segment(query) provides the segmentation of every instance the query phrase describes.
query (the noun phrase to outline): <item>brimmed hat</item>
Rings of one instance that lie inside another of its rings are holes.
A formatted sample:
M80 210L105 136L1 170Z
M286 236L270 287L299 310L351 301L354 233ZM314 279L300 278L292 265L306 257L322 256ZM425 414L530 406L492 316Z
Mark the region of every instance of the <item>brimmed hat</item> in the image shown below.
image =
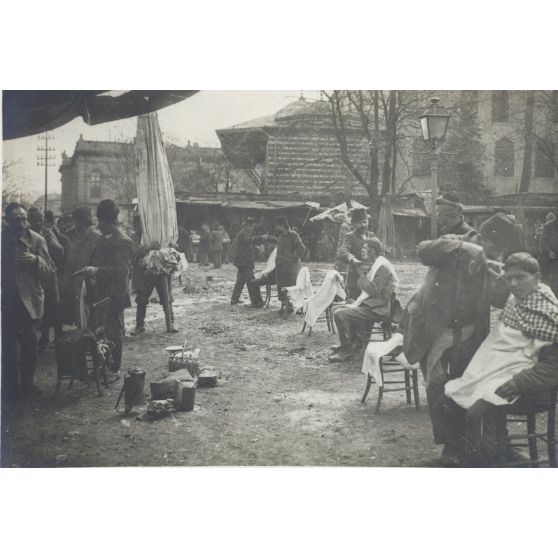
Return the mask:
M355 208L351 210L351 223L354 224L360 221L365 220L369 217L368 216L365 209L363 208Z
M455 194L446 193L436 199L436 206L446 206L455 208L461 213L465 207L460 203L460 200Z

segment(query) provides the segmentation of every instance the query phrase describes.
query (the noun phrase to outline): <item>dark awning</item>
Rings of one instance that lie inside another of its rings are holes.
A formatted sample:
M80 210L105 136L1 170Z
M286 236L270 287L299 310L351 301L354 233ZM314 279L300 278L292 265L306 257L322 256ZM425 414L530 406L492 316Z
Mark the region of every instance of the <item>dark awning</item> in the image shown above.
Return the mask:
M8 140L44 132L58 127L78 117L82 117L87 124L93 125L136 116L155 111L188 98L198 92L177 90L169 91L135 90L123 91L95 90L59 91L33 91L9 90L3 92L3 139Z

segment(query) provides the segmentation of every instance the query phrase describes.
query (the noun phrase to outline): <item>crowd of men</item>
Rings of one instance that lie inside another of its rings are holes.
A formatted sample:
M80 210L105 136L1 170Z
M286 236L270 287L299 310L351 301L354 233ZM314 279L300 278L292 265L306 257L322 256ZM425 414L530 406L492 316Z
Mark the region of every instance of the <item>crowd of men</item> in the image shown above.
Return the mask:
M463 207L455 196L445 195L437 200L439 238L419 243L416 256L428 269L423 282L402 312L397 296L398 276L379 239L369 229L368 215L363 208L351 211L351 226L343 233L335 261L335 269L344 274L347 301L334 307L333 317L338 329L339 344L333 347L329 361L339 364L362 356L374 325L387 319L397 323L403 340L399 349L411 365L419 362L425 378L427 400L435 443L443 446L440 458L432 465L495 466L517 457L507 454L505 415L548 400L549 389L558 386L558 267L558 221L549 218L542 231L539 260L523 250L522 231L509 216L497 212L476 230L463 221ZM113 347L110 381L119 379L124 335L124 310L130 306L130 277L136 293L136 333L143 333L147 306L153 290L163 286L137 264L145 252L160 246L141 247L141 224L136 217L131 239L118 224L119 208L113 200L102 200L96 210L97 226L93 225L92 210L85 205L74 209L71 226L63 219L56 226L52 214L12 203L6 207L2 233L2 391L4 402L40 393L34 382L37 354L48 345L51 327L57 340L63 335L63 324L86 328L82 305L110 298L105 332ZM254 234L254 219L248 216L232 241L221 225L202 226L196 255L201 267L212 261L217 269L229 255L238 271L230 302L236 306L246 285L252 308L262 308L261 286L276 285L283 313L293 312L286 288L295 285L307 247L285 217L277 218L272 234ZM256 248L263 243L274 247L274 265L265 273L255 276ZM192 259L193 235L181 229L177 246ZM491 308L503 309L496 324L491 323Z

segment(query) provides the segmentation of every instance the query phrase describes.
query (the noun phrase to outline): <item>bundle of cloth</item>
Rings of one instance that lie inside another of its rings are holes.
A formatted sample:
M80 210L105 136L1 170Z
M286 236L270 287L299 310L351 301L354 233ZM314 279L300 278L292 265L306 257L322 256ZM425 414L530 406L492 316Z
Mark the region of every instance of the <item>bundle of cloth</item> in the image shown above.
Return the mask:
M162 274L171 276L184 271L187 264L184 255L173 248L163 248L158 250L149 250L139 262L142 268L148 273L155 275L160 275Z
M344 288L343 279L339 272L335 270L332 270L327 273L323 282L318 291L305 302L303 307L305 314L304 320L310 327L314 327L320 315L332 304L337 296L342 300L346 300L347 296Z
M305 300L314 296L314 290L311 283L309 270L306 266L301 268L297 276L296 283L294 286L286 287L285 289L292 304L295 310L303 308Z

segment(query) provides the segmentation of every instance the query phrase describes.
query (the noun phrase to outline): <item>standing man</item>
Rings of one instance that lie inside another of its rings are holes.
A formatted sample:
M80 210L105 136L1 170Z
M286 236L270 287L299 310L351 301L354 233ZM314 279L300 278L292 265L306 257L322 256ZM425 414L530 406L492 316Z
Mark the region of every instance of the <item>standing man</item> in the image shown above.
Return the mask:
M541 237L541 253L543 266L543 274L545 281L551 288L556 296L558 296L558 219L552 219L547 216L547 220L543 227ZM556 212L558 215L558 207Z
M221 228L218 224L214 224L213 229L210 236L210 249L211 260L215 269L221 268L222 263L223 243L223 234Z
M337 253L335 264L335 268L339 271L347 271L346 286L346 291L349 299L356 299L359 295L361 291L357 284L359 277L357 267L363 260L365 256L364 252L367 241L371 238L376 237L374 233L368 230L369 221L365 208L357 208L352 210L351 217L352 231L345 234Z
M223 236L223 263L228 264L230 259L231 239L229 234L221 224L219 228L220 228Z
M200 266L205 266L209 265L208 255L209 251L209 247L210 237L211 234L208 225L204 223L201 228L198 252L198 262Z
M124 334L124 309L131 306L129 294L129 279L134 252L133 242L118 226L119 207L112 199L105 199L98 204L96 215L101 236L96 244L90 266L84 268L85 274L92 288L92 301L97 302L107 297L111 298L106 327L107 336L114 344L112 371L115 375L109 381L114 381L118 379L121 365Z
M73 274L87 266L91 260L96 243L100 237L100 233L93 224L91 207L83 205L75 208L72 213L74 225L72 236L73 242L65 263L62 285L62 295L64 314L64 323L73 324L82 328L86 326L83 308L82 292L84 284L84 276L72 277Z
M53 326L55 339L58 339L62 334L62 324L60 308L60 301L58 277L58 271L64 268L65 255L63 246L59 242L55 234L48 228L45 225L43 212L39 208L31 207L28 213L29 225L34 232L41 235L45 239L49 254L54 265L56 273L49 276L43 284L44 294L45 298L44 303L44 315L41 325L41 336L38 348L40 353L49 345L50 329Z
M254 284L255 250L255 245L256 239L261 237L254 237L253 231L254 225L254 219L251 217L247 217L241 230L235 239L236 245L234 256L234 264L237 268L237 277L231 299L231 305L242 303L240 296L246 283L252 306L258 308L263 307L264 303L261 296L260 288Z
M2 347L2 397L4 403L20 394L25 395L41 394L40 390L34 383L37 354L37 335L44 308L44 294L41 282L46 282L54 273L54 265L49 255L45 239L28 227L27 214L23 206L17 203L11 203L5 209L5 220L7 225L2 231L1 273ZM19 345L19 363L17 351Z
M276 271L277 287L280 299L284 304L287 312L292 312L292 307L287 294L283 289L295 285L298 273L301 266L301 258L306 254L306 248L301 239L298 233L290 228L287 217L279 217L277 221L275 229L278 234L278 238L271 237L271 241L277 241Z
M460 235L465 235L474 229L464 221L463 212L464 208L457 196L450 193L445 193L436 200L438 227L438 236L449 234Z
M411 299L406 309L402 325L404 336L404 353L410 364L420 362L425 379L428 404L435 443L444 446L438 465L456 464L461 450L456 445L456 439L447 421L444 387L449 380L461 377L471 358L488 333L490 322L490 304L503 305L497 298L500 294L507 297L507 289L498 292L501 283L496 283L498 265L494 260L500 260L507 251L516 251L519 241L515 225L500 212L484 222L479 229L479 234L472 232L465 236L448 235L435 240L420 242L417 252L418 259L429 268L422 285Z

